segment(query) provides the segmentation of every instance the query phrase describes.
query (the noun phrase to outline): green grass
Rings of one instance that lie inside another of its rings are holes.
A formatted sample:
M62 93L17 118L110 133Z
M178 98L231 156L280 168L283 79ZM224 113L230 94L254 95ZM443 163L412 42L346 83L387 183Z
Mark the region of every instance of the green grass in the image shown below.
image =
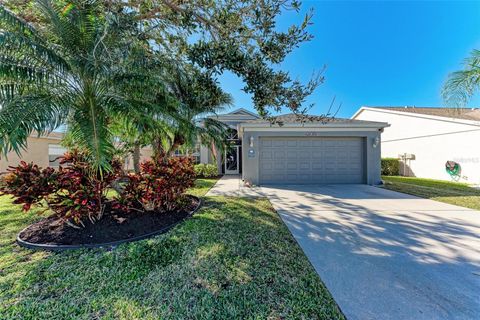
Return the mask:
M446 181L410 177L388 176L383 176L382 178L386 183L385 188L392 190L414 195L425 198L473 209L480 210L480 190L471 187L466 184Z
M212 178L214 179L197 179L195 183L195 187L189 190L188 193L199 197L204 196L209 190L216 182L218 179L216 178Z
M37 218L21 212L4 197L0 201L0 319L334 319L343 318L335 303L304 255L268 201L263 199L259 200L216 197L209 198L199 213L165 234L151 239L123 245L113 250L86 250L57 253L36 252L20 248L13 243L17 232ZM211 187L215 180L200 180L190 193L202 195Z

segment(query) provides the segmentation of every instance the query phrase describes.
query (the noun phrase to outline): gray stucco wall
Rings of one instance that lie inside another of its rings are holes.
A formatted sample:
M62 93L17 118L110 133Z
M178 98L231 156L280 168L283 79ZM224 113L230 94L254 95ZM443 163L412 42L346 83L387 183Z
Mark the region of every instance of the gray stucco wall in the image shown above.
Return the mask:
M259 142L261 137L312 137L312 132L302 131L285 131L281 132L277 131L247 131L243 133L242 142L242 156L243 168L242 179L255 185L259 185L259 166L260 144ZM372 185L376 185L381 183L381 142L376 147L372 147L377 136L381 140L381 132L377 130L375 131L323 131L313 132L314 136L321 137L360 137L365 138L365 169L366 183ZM250 147L250 137L254 138L253 147ZM253 150L253 155L249 154L249 150Z

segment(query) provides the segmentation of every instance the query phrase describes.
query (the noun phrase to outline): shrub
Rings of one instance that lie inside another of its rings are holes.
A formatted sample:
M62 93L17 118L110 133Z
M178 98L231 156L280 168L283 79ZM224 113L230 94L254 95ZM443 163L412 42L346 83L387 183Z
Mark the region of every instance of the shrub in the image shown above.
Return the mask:
M394 158L384 158L382 159L381 160L381 174L387 176L398 176L400 173L400 163L398 159Z
M216 165L210 164L198 164L196 165L195 166L195 173L197 177L201 177L206 178L214 177L218 175L218 170Z
M218 169L216 165L210 164L208 164L205 166L204 177L214 177L218 176Z
M60 167L58 171L58 183L60 191L49 197L47 201L51 209L59 216L65 219L71 219L78 224L83 224L84 218L88 218L92 223L102 218L107 200L106 194L111 184L121 174L121 163L116 160L112 160L110 164L112 170L104 172L92 172L91 167L84 154L75 151L64 155L60 161Z
M194 167L194 170L197 177L202 177L204 176L205 168L206 165L202 163L198 164L197 163Z
M28 211L33 205L42 206L42 200L44 200L53 213L66 221L72 220L74 223L83 225L83 221L86 217L92 222L101 218L105 207L107 190L112 181L118 176L121 168L120 162L113 160L111 164L112 170L101 175L92 171L84 155L75 151L63 156L60 162L60 168L56 170L49 168L42 169L32 163L28 164L22 161L17 167L9 167L8 172L3 178L0 189L0 193L12 195L15 199L13 203L23 204L23 210Z
M128 177L128 181L125 185L122 193L115 197L116 204L115 207L128 211L137 209L140 205L142 210L151 211L168 211L176 209L181 202L182 196L186 190L194 185L195 173L191 158L183 157L174 157L170 158L161 157L142 163L140 173L136 174L131 173Z
M8 173L2 177L0 188L0 194L5 195L12 195L15 199L13 203L18 204L22 204L23 211L29 211L33 204L34 205L41 206L41 201L53 193L57 192L59 187L58 186L57 179L58 173L52 168L47 168L43 169L32 163L28 163L21 161L19 165L15 167L11 166L7 169Z
M9 194L15 198L14 203L23 205L23 211L29 211L33 205L42 206L43 200L54 214L70 224L84 225L86 218L93 223L102 217L108 201L107 192L114 184L121 180L121 163L115 159L110 162L111 171L101 173L93 171L85 155L75 151L64 155L60 161L60 166L58 170L51 168L42 169L36 165L22 162L16 167L10 167L0 183L0 194ZM154 211L173 210L182 204L182 195L189 188L193 186L195 178L195 173L191 158L169 158L161 157L156 160L142 163L140 174L131 173L125 177L126 182L122 186L121 193L112 200L112 207L118 209L129 211L136 209L142 211Z

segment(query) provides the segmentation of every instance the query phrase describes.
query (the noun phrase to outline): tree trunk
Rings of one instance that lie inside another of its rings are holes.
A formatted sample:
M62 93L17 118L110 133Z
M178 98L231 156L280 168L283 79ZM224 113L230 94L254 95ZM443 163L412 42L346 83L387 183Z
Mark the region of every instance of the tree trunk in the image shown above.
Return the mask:
M155 159L159 159L163 157L165 152L160 138L156 138L153 143L152 145L153 153L153 158Z
M139 173L140 171L140 145L139 143L135 143L133 153L133 157L132 155L133 161L133 165L135 173Z

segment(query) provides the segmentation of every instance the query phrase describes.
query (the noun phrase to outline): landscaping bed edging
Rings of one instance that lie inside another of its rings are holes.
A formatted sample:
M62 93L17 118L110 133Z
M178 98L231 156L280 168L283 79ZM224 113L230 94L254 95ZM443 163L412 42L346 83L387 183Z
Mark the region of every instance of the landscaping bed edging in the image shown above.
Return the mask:
M203 204L202 198L191 195L187 196L197 200L198 202L197 206L189 212L187 216L173 223L158 230L142 235L120 240L110 242L95 244L64 245L58 244L42 244L32 243L21 239L20 235L31 226L28 226L20 231L17 236L16 241L19 246L26 248L36 250L59 251L72 250L76 249L99 248L110 248L115 247L121 244L131 242L142 240L158 235L165 233L174 227L178 224L184 221L192 216L200 209Z

